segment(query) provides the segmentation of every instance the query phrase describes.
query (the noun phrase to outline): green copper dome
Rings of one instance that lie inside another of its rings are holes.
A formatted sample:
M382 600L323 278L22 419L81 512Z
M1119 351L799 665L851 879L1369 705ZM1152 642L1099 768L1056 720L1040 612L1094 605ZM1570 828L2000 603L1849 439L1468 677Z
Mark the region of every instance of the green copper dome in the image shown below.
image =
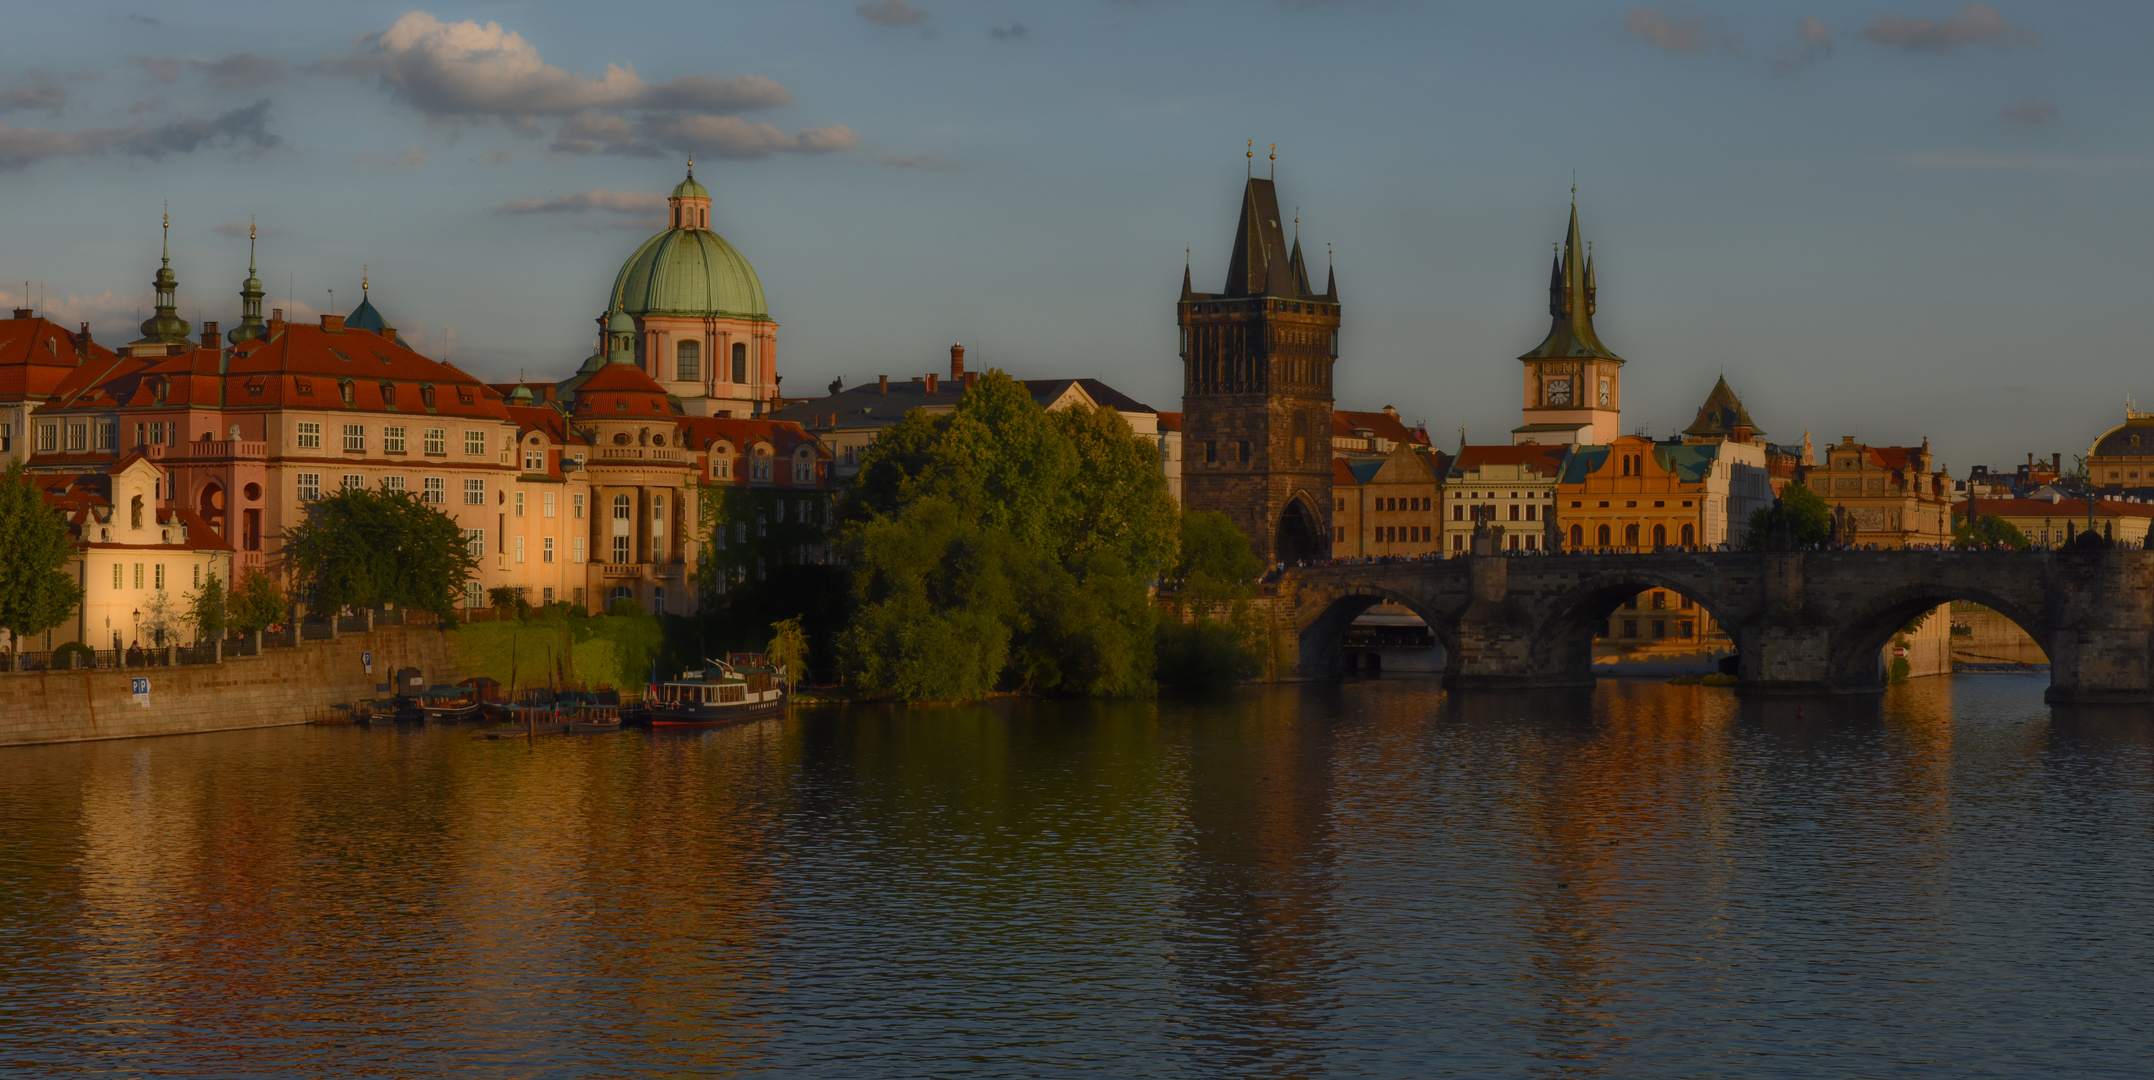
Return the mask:
M697 198L706 199L710 198L709 192L698 182L694 179L691 165L686 178L672 190L670 198Z
M763 319L769 318L765 297L758 277L749 262L724 239L708 229L679 228L660 232L644 242L620 270L607 305L634 315L712 316ZM700 192L693 179L682 182Z

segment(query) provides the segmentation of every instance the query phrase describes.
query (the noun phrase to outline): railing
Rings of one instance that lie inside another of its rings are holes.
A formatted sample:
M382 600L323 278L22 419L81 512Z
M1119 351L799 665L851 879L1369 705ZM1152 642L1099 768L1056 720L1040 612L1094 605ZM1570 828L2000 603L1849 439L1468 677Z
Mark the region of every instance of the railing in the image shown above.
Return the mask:
M164 445L149 445L147 455L151 460L178 459L215 460L260 459L266 457L266 442L198 440Z
M601 578L636 578L642 576L642 564L602 564Z
M602 447L596 448L596 456L601 459L618 460L647 460L673 462L680 462L686 460L684 452L678 449L655 447Z
M234 564L240 570L253 569L260 570L266 568L266 553L259 551L239 551L234 554Z

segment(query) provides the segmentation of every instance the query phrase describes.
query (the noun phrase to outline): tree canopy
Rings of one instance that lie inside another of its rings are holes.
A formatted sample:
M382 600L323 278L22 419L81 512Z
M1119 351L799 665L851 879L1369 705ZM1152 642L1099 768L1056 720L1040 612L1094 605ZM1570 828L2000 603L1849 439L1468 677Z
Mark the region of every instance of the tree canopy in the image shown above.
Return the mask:
M228 594L228 623L243 634L252 634L281 621L286 614L286 599L270 575L259 569L248 569L241 573Z
M1810 547L1832 543L1834 524L1831 510L1823 499L1806 487L1790 483L1775 502L1787 515L1790 533L1789 540L1795 547ZM1753 512L1750 518L1745 539L1745 545L1754 549L1768 546L1773 507L1763 507Z
M73 541L62 513L44 502L19 460L10 464L4 477L0 477L0 627L10 631L15 642L60 625L72 614L83 598L80 585L60 569L72 555Z
M419 500L414 493L352 488L334 492L307 506L305 520L286 534L286 552L297 594L317 613L390 604L435 613L447 625L456 621L456 604L467 581L477 574L479 559L470 553L458 522Z
M990 370L945 414L915 411L885 431L863 457L859 478L843 509L842 541L853 569L854 618L839 640L840 659L852 684L870 693L914 700L974 700L1003 685L1036 691L1103 696L1148 694L1154 689L1152 581L1175 564L1179 511L1167 493L1157 449L1111 410L1076 408L1046 412L1020 382Z
M2026 550L2032 546L2031 542L2019 528L2000 516L1986 513L1970 524L1964 515L1953 515L1953 546L1961 550L2001 546L2016 550Z

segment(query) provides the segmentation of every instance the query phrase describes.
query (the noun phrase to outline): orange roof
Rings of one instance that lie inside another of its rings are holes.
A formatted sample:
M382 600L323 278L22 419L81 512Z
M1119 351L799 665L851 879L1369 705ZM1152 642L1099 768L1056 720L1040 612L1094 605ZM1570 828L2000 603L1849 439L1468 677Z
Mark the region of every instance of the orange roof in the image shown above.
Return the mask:
M2088 499L2065 499L2053 503L2046 499L2006 498L1980 498L1975 501L1981 514L2023 518L2042 517L2084 520L2088 515ZM2117 500L2096 500L2093 504L2095 517L2125 517L2154 518L2154 503L2136 503ZM1953 512L1963 515L1967 512L1967 501L1954 503Z
M1157 427L1159 431L1183 431L1183 414L1179 412L1158 412L1157 417Z
M634 364L608 362L575 389L575 413L594 417L624 415L630 416L679 415L667 398L665 388Z
M724 417L684 417L679 422L688 450L699 452L707 451L713 444L722 440L729 444L737 454L741 448L759 441L772 443L774 454L785 457L804 444L820 448L820 444L799 424L789 421Z
M1358 486L1361 482L1345 459L1334 456L1332 460L1333 470L1333 482L1335 487L1343 487Z
M1426 445L1430 442L1424 430L1407 428L1395 414L1381 411L1369 412L1333 410L1333 437L1353 437L1355 429L1367 429L1376 436L1391 441Z
M553 442L559 444L580 444L586 441L568 426L567 417L554 408L541 406L525 406L505 405L504 410L509 419L515 422L520 431L535 431L543 433Z
M73 335L57 324L42 318L0 320L0 400L43 399L67 376L77 370L78 355ZM93 342L90 349L92 359L110 359L114 354L111 350Z
M1568 447L1560 444L1525 444L1521 445L1464 446L1451 463L1451 468L1460 471L1473 471L1488 465L1531 465L1544 475L1553 478L1560 474Z

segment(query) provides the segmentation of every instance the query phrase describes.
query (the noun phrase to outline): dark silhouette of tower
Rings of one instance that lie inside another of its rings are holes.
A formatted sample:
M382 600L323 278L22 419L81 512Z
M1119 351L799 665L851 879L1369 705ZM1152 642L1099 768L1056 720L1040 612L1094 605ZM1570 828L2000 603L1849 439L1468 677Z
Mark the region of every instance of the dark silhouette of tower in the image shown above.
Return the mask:
M1223 511L1248 534L1259 556L1268 563L1327 557L1331 547L1333 366L1337 358L1340 307L1333 275L1321 295L1313 291L1296 234L1290 245L1272 180L1251 177L1247 181L1225 289L1213 294L1193 292L1187 267L1178 310L1184 366L1184 501L1191 511Z

